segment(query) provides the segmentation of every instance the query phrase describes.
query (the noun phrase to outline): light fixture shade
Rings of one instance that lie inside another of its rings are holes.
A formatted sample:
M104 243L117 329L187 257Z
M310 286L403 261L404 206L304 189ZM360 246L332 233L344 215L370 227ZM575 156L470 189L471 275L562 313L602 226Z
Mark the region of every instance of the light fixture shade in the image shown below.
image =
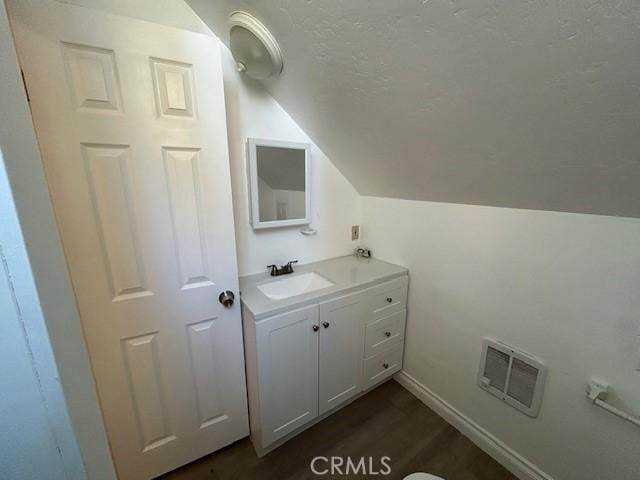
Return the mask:
M280 73L283 68L283 61L280 49L274 37L259 20L245 12L236 11L230 15L230 48L233 56L238 66L238 70L255 79L261 80Z

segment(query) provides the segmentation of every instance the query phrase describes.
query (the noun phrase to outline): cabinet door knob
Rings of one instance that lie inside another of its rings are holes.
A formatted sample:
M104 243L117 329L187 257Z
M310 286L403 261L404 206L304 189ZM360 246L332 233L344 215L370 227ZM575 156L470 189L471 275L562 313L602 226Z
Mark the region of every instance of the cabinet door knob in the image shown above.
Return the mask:
M388 303L392 303L393 299L391 297L387 297L386 300Z
M390 337L391 336L391 332L387 331L386 330L385 335L386 337Z
M312 328L313 331L316 332L319 330L319 326L317 325L313 325Z
M384 363L383 365L384 369L388 369L389 368L389 364L388 363Z
M325 322L327 321L323 322L322 324L324 328L328 328L330 326L329 322Z

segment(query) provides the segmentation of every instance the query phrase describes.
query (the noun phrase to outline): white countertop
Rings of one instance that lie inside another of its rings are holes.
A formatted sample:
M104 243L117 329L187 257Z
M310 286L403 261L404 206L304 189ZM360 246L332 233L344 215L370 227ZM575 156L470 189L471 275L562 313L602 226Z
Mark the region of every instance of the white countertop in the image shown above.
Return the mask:
M250 311L256 321L275 314L325 300L368 287L383 280L388 280L409 274L406 268L373 258L362 258L351 255L298 266L294 265L294 273L277 277L271 277L268 272L240 277L241 300L244 307ZM308 272L314 272L333 282L333 286L280 300L273 300L264 295L257 287L257 285L279 280Z

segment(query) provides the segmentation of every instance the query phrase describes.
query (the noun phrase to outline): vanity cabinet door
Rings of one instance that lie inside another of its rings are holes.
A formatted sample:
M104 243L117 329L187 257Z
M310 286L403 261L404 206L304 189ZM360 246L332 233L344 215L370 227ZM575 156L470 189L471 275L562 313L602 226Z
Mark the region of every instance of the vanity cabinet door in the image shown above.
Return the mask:
M362 391L364 342L365 332L365 296L363 291L320 304L320 343L319 360L320 364L319 393L319 414L322 415Z
M309 307L275 316L258 323L256 327L258 364L262 419L262 443L266 446L312 420L318 415L318 339L320 331L318 320L318 305Z

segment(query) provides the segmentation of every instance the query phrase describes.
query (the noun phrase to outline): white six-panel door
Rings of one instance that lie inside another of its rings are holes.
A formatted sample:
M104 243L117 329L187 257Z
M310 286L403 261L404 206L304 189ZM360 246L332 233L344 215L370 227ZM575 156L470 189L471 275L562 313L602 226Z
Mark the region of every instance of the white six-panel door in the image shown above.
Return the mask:
M148 479L206 454L248 434L248 427L239 301L230 309L223 308L217 297L221 291L232 290L238 297L236 260L221 65L217 40L211 37L45 0L14 0L10 6L19 54L26 81L45 169L87 343L112 453L121 479Z

